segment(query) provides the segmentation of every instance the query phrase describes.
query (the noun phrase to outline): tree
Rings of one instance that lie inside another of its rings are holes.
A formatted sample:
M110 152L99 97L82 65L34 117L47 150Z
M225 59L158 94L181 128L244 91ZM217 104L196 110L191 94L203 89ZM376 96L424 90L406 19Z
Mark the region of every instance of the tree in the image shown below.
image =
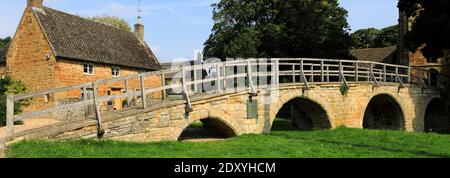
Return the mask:
M351 34L352 41L353 43L352 48L354 49L369 48L379 48L383 47L396 46L398 43L398 37L399 27L398 25L394 25L382 29L380 30L373 28L362 29L355 32Z
M0 48L4 47L5 45L6 47L6 43L7 44L11 41L11 37L7 37L3 39L1 37L0 40Z
M379 48L380 47L385 47L394 46L398 45L399 41L399 25L395 25L391 26L381 29L381 32L380 32L375 40L375 47Z
M9 77L5 77L5 78L0 79L0 126L4 126L6 123L6 94L8 93L17 94L21 94L25 93L26 89L24 84L22 82L14 80ZM17 114L21 112L22 106L30 105L29 101L25 100L20 100L22 101L16 101L14 105L14 113ZM16 122L16 124L21 124L20 122Z
M351 34L351 39L352 37L353 44L352 48L355 49L369 48L373 48L377 45L375 44L381 32L380 30L373 28L369 28L367 29L362 29L355 32Z
M407 32L405 38L405 45L412 51L416 51L420 49L424 56L430 59L438 58L443 56L443 50L450 49L450 12L447 7L450 7L450 0L400 0L398 4L399 9L405 13L407 17L414 18L414 20L411 31Z
M347 57L347 52L350 45L349 26L346 19L347 15L347 11L340 6L337 0L319 0L315 1L307 0L221 0L220 2L213 4L213 19L215 22L210 37L205 43L204 53L205 57L215 57L223 59L228 58L274 57L311 57L340 58Z
M113 26L120 29L127 31L131 31L131 28L128 22L127 22L123 19L119 17L114 16L102 15L104 16L88 17L88 19L98 22Z

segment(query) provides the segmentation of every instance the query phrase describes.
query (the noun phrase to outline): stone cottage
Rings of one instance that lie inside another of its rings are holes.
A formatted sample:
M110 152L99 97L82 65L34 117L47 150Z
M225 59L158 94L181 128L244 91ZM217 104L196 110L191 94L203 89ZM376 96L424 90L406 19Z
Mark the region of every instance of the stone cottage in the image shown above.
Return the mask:
M407 49L405 45L405 35L407 32L412 30L412 26L414 22L414 18L408 18L405 13L400 11L399 16L400 37L399 46L399 58L400 64L412 66L415 70L412 71L413 75L417 75L419 69L425 71L429 71L431 75L423 77L431 78L431 85L437 85L437 80L444 81L448 81L450 74L449 65L450 56L448 50L444 50L445 57L440 58L436 59L428 59L424 56L420 50L413 52Z
M144 27L138 18L134 33L83 18L43 6L43 0L27 0L27 4L14 37L10 44L6 59L6 73L14 79L24 82L28 90L37 92L48 89L74 85L81 83L126 76L160 69L160 65L154 54L144 40ZM119 83L106 86L99 86L99 95L111 95L124 92L125 83ZM51 97L51 101L74 100L81 98L84 94L81 89L76 91L59 94ZM162 86L162 81L160 76L146 78L145 84L147 88ZM122 100L108 102L109 108L117 109L121 108ZM129 82L130 89L139 89L139 80ZM26 109L33 110L38 108L37 104ZM160 97L158 93L151 97Z

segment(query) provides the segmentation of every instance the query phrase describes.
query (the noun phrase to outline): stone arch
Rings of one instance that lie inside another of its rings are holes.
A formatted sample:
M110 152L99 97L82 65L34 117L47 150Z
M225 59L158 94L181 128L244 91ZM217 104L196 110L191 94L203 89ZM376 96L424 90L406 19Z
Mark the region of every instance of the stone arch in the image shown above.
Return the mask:
M226 114L222 112L221 111L219 115L218 112L210 111L207 113L199 113L194 111L194 112L187 116L185 120L181 123L178 130L175 135L175 138L179 139L182 135L185 130L192 124L198 121L200 121L209 129L226 138L232 137L240 135L242 131L241 130L237 122L226 115Z
M401 104L397 98L388 93L379 93L372 96L364 108L365 109L362 118L362 128L367 129L393 130L406 130L406 116L403 108Z
M450 123L449 112L446 103L442 99L438 98L434 98L426 105L424 117L424 128L425 132L433 132L437 133L446 134L450 133Z
M308 117L315 116L320 118L314 121L309 121L312 125L312 129L326 128L325 129L333 128L333 122L332 124L333 119L331 118L329 108L321 98L316 95L312 92L310 92L307 94L303 93L303 96L296 94L298 91L294 92L286 91L281 91L281 96L279 100L272 106L270 120L270 129L271 129L277 115L288 103L293 102L297 102L298 107L294 108L293 107L294 111L299 111L299 114L303 114L303 117ZM300 124L306 121L304 120L294 124ZM307 109L312 109L313 111L308 113ZM300 129L303 130L310 130L308 129Z

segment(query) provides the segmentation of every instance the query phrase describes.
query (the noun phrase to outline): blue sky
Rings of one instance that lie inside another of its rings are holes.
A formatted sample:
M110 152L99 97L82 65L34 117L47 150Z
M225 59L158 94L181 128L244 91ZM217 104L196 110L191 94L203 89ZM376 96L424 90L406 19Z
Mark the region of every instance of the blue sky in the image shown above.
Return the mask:
M201 50L204 43L210 34L213 23L212 18L212 9L210 5L219 0L142 0L142 16L145 27L145 38L160 61L165 62L175 60L192 59L194 55L194 50ZM349 15L348 20L353 31L358 29L371 27L380 28L388 26L397 23L398 15L396 6L397 0L340 0L341 5L349 11ZM128 21L131 25L135 24L137 14L138 0L44 0L44 5L53 8L82 16L110 15L119 16ZM26 5L26 0L2 0L0 7L0 37L13 36L21 16Z

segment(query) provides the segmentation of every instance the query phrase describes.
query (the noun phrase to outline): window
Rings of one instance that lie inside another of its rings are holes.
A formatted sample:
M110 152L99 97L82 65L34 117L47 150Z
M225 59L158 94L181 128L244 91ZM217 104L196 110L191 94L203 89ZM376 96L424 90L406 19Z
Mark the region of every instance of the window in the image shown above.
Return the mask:
M120 68L118 67L114 67L110 68L112 69L112 77L120 77Z
M83 64L83 74L92 75L94 74L94 65L92 64Z

